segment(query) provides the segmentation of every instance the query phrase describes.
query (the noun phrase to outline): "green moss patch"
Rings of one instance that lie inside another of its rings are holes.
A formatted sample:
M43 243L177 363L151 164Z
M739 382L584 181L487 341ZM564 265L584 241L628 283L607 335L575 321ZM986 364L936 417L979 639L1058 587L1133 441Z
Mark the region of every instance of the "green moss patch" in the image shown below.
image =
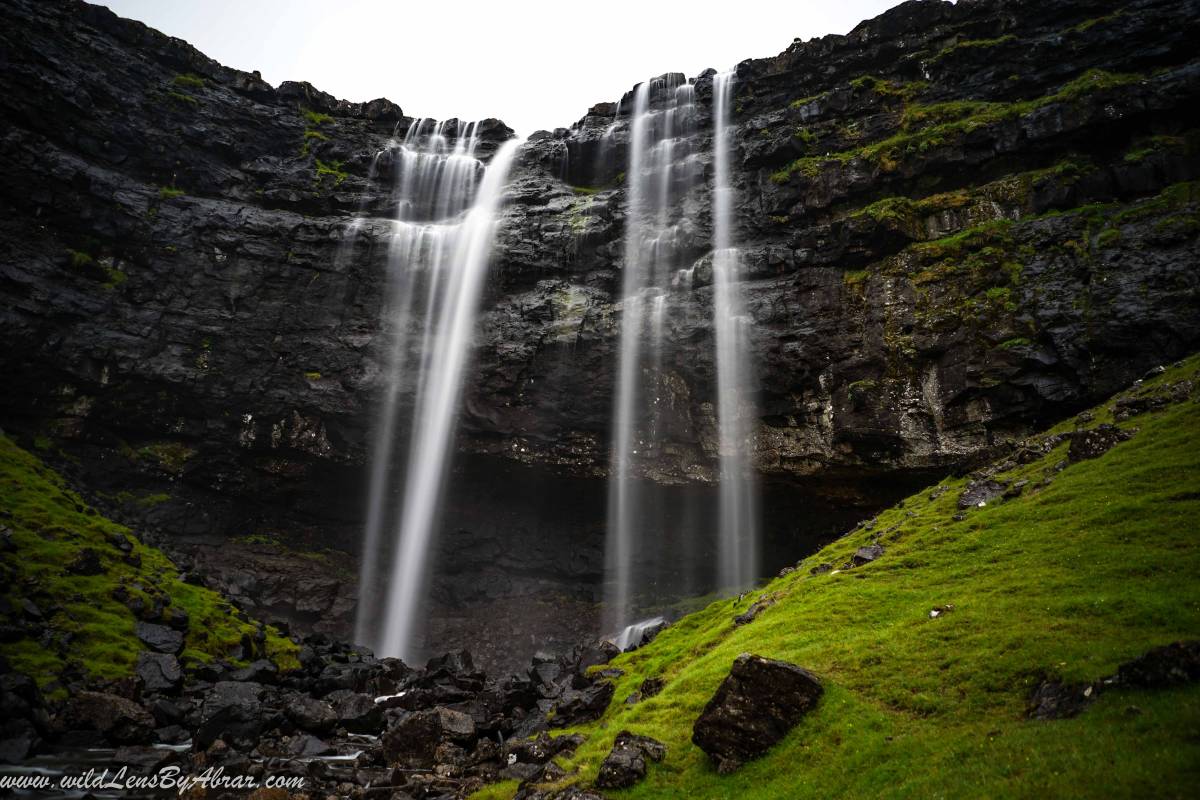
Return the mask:
M245 636L254 636L257 626L234 609L216 592L183 582L176 566L160 551L141 543L129 529L103 517L73 492L59 475L7 438L0 435L0 495L13 547L0 555L4 577L2 593L12 614L27 615L26 600L39 609L39 638L19 638L0 643L0 653L18 670L29 673L44 685L51 684L67 668L95 678L117 678L130 675L138 653L144 648L133 633L138 618L167 623L182 610L190 619L182 660L194 662L226 657ZM273 629L267 628L267 654L284 670L296 667L297 646ZM97 554L100 566L98 574L78 574L70 568L86 550ZM139 601L146 610L162 606L158 616L145 610L139 618L129 606Z
M820 156L809 156L798 159L772 175L770 180L780 184L788 182L795 173L814 177L830 164L845 164L857 160L873 163L886 173L896 170L905 159L951 143L976 130L1018 118L1051 104L1071 102L1088 95L1129 85L1142 80L1141 75L1112 73L1092 68L1048 95L1030 100L1005 103L988 101L962 100L927 105L911 103L906 106L897 132L887 138L856 148ZM878 91L880 79L872 79L862 87ZM906 95L901 87L896 92L907 100L911 95Z

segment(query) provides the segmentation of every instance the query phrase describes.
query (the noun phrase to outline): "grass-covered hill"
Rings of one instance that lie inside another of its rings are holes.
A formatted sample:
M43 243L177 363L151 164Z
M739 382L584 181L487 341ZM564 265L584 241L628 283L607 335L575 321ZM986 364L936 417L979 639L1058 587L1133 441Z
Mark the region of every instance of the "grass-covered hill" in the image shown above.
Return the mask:
M1010 458L978 475L947 479L881 514L746 598L716 602L665 631L652 643L613 662L622 670L612 705L598 722L576 729L589 738L572 758L560 760L571 782L587 788L620 730L649 735L667 744L667 756L634 788L603 793L614 798L1047 797L1192 797L1200 783L1200 686L1160 690L1104 689L1091 706L1075 718L1045 720L1028 717L1029 695L1045 679L1079 684L1100 680L1151 648L1200 634L1200 358L1193 358L1018 447ZM764 757L722 777L690 739L694 722L740 652L793 661L818 675L827 691L815 709ZM1069 459L1070 439L1056 436L1106 423L1137 433L1093 459ZM962 509L959 499L972 480L1008 484L1008 494ZM649 677L666 681L661 694L630 705L623 701ZM885 550L875 561L845 569L856 549L878 543ZM775 600L750 623L739 626L732 619L762 597ZM511 797L516 785L494 785L482 796Z
M67 487L64 479L6 436L0 436L0 625L0 654L12 668L36 678L51 696L62 696L69 684L131 676L139 652L148 648L135 635L138 621L165 625L185 633L180 661L186 665L223 658L235 661L264 653L284 669L295 665L297 646L274 629L257 624L211 590L184 581L177 567L160 551L143 543L127 528L105 518Z

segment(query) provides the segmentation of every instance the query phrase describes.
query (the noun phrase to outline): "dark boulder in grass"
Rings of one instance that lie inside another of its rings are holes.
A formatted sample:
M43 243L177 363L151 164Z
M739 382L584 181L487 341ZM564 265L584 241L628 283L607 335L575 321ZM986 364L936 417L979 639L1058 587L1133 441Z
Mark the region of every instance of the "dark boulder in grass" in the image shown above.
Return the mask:
M666 745L652 738L623 731L617 734L613 747L600 766L595 784L602 788L625 788L633 785L646 775L648 760L660 763L666 754Z
M692 741L712 759L722 774L732 772L744 763L760 756L787 734L803 716L815 706L824 691L817 678L808 671L794 664L743 653L735 661L729 674L719 687L694 725Z
M1075 462L1099 457L1117 444L1133 437L1134 433L1109 424L1102 424L1092 429L1074 432L1071 436L1071 442L1068 452L1068 461Z
M1200 640L1177 642L1150 650L1141 656L1119 666L1115 682L1128 686L1147 688L1166 688L1200 682Z
M549 720L550 727L566 727L592 721L603 715L611 702L615 689L614 683L605 680L601 680L581 690L569 688L563 692L555 707L555 716Z
M983 480L974 480L970 482L960 496L957 504L959 509L964 510L977 507L982 507L994 500L1001 497L1007 488L1007 484L988 479Z

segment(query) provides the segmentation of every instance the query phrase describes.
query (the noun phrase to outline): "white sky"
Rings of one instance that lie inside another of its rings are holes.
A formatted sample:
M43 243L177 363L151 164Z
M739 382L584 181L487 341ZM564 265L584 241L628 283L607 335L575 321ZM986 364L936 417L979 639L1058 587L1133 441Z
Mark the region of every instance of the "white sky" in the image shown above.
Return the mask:
M673 70L693 77L707 67L725 69L744 59L777 55L797 36L805 40L829 33L848 33L857 23L897 4L897 0L740 0L689 4L631 0L494 2L369 0L97 0L122 16L137 19L167 34L184 39L215 60L246 71L258 70L274 86L285 80L305 80L336 97L357 102L386 96L412 116L472 119L499 117L521 134L573 124L593 103L616 100L641 79Z

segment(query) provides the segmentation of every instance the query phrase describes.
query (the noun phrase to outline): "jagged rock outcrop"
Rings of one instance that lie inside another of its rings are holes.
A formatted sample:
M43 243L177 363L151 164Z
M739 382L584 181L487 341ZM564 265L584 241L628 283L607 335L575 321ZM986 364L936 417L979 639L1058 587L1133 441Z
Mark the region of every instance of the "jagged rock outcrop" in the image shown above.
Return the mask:
M1200 70L1193 44L1200 32L1198 3L989 0L952 3L909 1L847 34L794 44L777 57L743 62L736 71L734 184L762 397L754 460L763 473L846 505L879 503L864 478L962 466L1193 348L1200 339L1197 293ZM307 570L304 587L279 581L307 550L354 550L360 533L360 477L382 365L374 344L383 296L391 163L384 144L410 119L391 101L341 102L303 82L270 87L259 76L222 67L183 43L84 3L13 0L1 36L0 103L6 123L0 146L0 291L5 342L0 422L61 444L112 513L130 517L253 611L344 631L355 597L353 564ZM603 489L618 335L628 99L594 106L575 127L531 135L513 175L464 409L459 449L477 458L453 479L469 483L491 463L566 482L600 515L581 526L576 511L536 528L512 519L523 567L500 575L492 568L509 532L482 532L491 508L462 509L446 523L468 564L434 582L443 620L482 600L568 593L584 615L601 568ZM666 439L637 468L651 480L688 487L713 480L715 442L708 180L687 201L691 285L669 322L659 387L671 412ZM261 548L263 536L282 545L247 568L225 541ZM696 80L700 130L710 130L711 73ZM766 528L795 548L795 522L783 514ZM487 151L513 133L493 119L482 124Z

